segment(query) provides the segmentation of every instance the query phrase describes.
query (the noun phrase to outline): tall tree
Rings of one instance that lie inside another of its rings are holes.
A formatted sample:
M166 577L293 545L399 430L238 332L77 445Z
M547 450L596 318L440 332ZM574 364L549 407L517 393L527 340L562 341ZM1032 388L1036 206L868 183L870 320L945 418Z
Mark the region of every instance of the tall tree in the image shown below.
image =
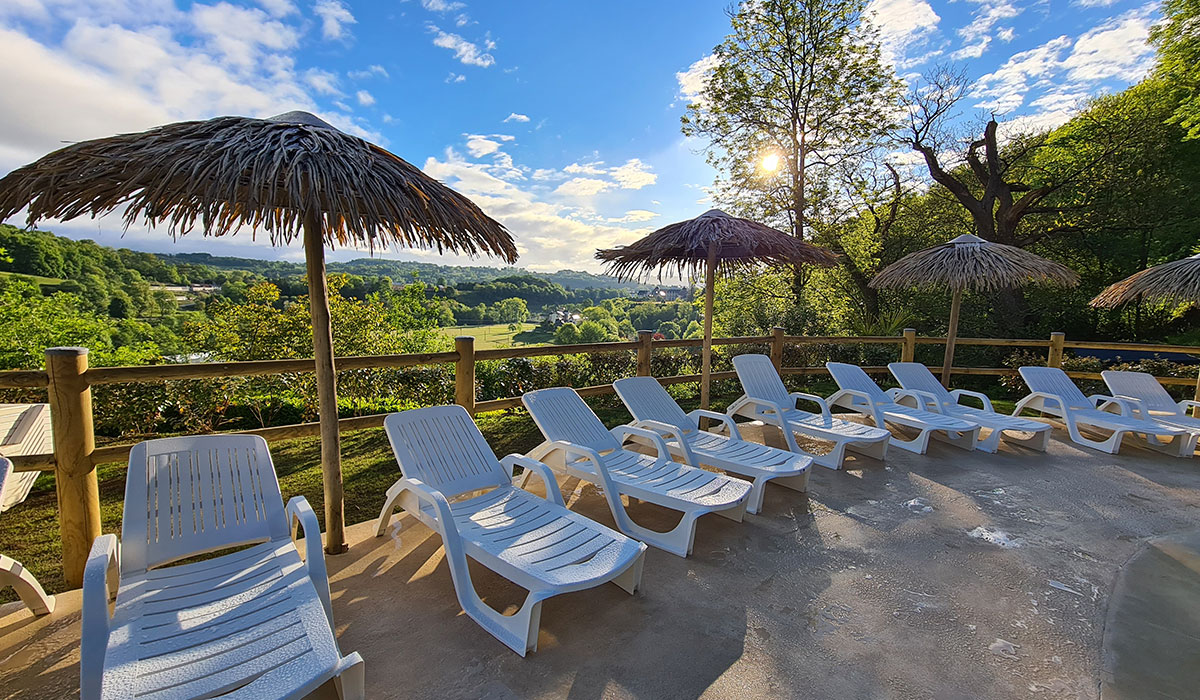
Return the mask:
M1151 29L1150 40L1158 49L1157 75L1181 92L1180 100L1172 116L1173 120L1186 130L1188 139L1200 139L1200 0L1164 0L1161 7L1163 20Z
M811 182L846 161L876 148L892 129L900 87L892 69L882 60L877 33L864 16L865 0L746 0L730 12L732 31L714 51L715 64L704 87L683 118L683 133L709 140L708 161L721 172L717 197L732 209L766 219L802 238L806 233L806 219L813 210L809 195Z

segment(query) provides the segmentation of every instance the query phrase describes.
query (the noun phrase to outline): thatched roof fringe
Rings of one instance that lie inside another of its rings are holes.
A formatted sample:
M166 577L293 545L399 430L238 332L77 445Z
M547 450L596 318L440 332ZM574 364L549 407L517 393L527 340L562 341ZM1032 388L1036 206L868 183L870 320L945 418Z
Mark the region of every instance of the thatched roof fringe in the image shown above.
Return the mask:
M165 223L172 236L184 235L200 225L206 235L225 236L245 225L268 232L273 243L287 243L301 231L305 214L318 211L323 221L327 245L365 245L370 249L391 245L470 254L491 254L513 263L517 250L508 232L464 196L437 182L406 161L375 145L322 124L318 119L298 120L282 114L280 121L231 117L172 124L147 131L77 143L54 152L0 179L0 221L11 217L28 205L30 224L45 218L65 220L83 215L99 216L122 208L126 228L142 217L152 226Z
M1185 302L1200 303L1200 255L1195 255L1190 257L1155 266L1139 272L1107 288L1089 302L1092 307L1109 308L1135 301L1149 300L1181 303Z
M983 240L975 236L965 235L943 244L909 254L887 267L871 280L870 287L879 288L948 287L953 291L991 291L1031 284L1073 286L1078 283L1078 275L1067 267L1016 247Z

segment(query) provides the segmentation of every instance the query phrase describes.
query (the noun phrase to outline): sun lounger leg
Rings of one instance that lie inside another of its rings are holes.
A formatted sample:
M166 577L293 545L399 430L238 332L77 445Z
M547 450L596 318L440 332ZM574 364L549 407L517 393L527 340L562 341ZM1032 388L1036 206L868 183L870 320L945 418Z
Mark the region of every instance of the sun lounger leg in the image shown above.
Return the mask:
M931 436L956 447L969 451L976 449L976 445L981 429L977 428L971 432L933 431L929 432Z
M748 499L747 497L734 506L723 510L711 511L715 514L726 518L735 522L742 522L747 511L748 507Z
M997 453L1003 430L996 428L992 429L987 437L978 439L975 444L974 449L980 451L988 453Z
M351 662L349 666L342 671L340 675L335 677L335 686L341 700L365 700L365 680L364 663L358 652L354 652L346 657L345 661Z
M894 435L890 438L890 442L898 448L911 452L922 455L926 454L930 437L931 430L922 430L917 437L911 440L903 440L898 438Z
M1029 438L1018 437L1017 435L1007 434L1002 435L1002 439L1006 442L1013 444L1020 445L1039 451L1044 452L1047 450L1052 434L1052 430L1042 430L1032 434Z
M869 442L854 442L845 444L845 448L853 452L882 461L886 459L887 451L891 438Z
M640 589L644 563L645 552L643 551L622 573L612 579L612 582L630 594L634 594Z
M399 505L399 502L404 491L398 482L388 489L386 496L384 505L381 510L377 525L376 537L384 536L392 514Z
M772 480L772 483L800 492L807 492L808 488L808 482L809 474L806 472L799 475L788 477L780 477Z
M1067 419L1067 424L1068 432L1073 441L1084 446L1111 454L1117 454L1126 431L1119 430L1115 431L1105 441L1100 441L1094 440L1084 437L1075 421Z
M55 607L55 598L51 595L47 595L38 581L22 564L4 555L0 555L0 586L11 585L15 590L21 600L31 611L35 615L39 616L51 613Z

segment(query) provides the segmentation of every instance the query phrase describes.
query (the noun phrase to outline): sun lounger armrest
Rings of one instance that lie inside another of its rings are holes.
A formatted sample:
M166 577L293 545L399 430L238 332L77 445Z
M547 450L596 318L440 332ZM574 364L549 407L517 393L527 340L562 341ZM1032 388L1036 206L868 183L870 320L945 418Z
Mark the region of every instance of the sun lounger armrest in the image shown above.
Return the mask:
M1140 400L1124 397L1117 397L1098 394L1088 396L1088 401L1094 404L1098 410L1103 410L1110 405L1115 405L1119 407L1121 415L1127 417L1136 417L1134 412L1144 411L1144 405Z
M622 444L628 437L637 436L650 440L657 450L659 459L670 461L671 457L669 449L662 435L654 430L627 425L618 425L610 431Z
M694 419L705 417L722 423L727 429L731 438L738 439L741 437L735 422L732 418L724 414L704 409L697 409L688 413L688 416Z
M815 403L820 407L821 411L822 417L826 424L830 424L832 417L831 411L828 402L822 397L812 394L801 392L793 392L788 395L795 403L802 400Z
M322 602L331 626L334 624L327 571L324 556L320 526L315 513L304 496L295 496L288 501L285 509L293 539L295 538L298 529L303 532L305 541L305 561L309 576Z
M511 473L513 466L519 466L536 474L541 478L545 486L547 500L565 508L565 503L553 472L548 465L524 455L514 453L508 455L500 461Z
M1061 398L1056 394L1035 391L1025 396L1017 402L1011 415L1018 416L1026 408L1029 403L1039 399L1042 401L1042 408L1046 408L1046 403L1052 403L1057 405L1059 410L1065 412L1064 404ZM1034 411L1039 409L1030 409Z
M885 422L882 416L879 412L878 407L869 394L864 392L852 389L841 389L831 395L827 401L831 405L841 405L852 410L863 412L864 409L869 409L869 412L877 427L884 427ZM852 402L842 403L842 399L848 397L861 399L867 406L856 405Z
M107 649L110 630L109 600L114 597L119 586L119 545L116 535L109 533L96 538L85 564L83 580L80 665L81 699L86 700L96 700L100 698L105 654Z
M942 405L934 394L920 390L914 389L894 388L888 390L887 394L895 400L907 396L912 398L918 403L917 408L923 410L928 410L927 405L932 404L933 408L932 412L943 413Z
M1193 408L1200 410L1200 401L1190 400L1185 399L1178 402L1177 405L1182 413L1186 414L1188 409Z
M989 397L983 393L960 389L950 391L951 398L957 403L961 403L961 397L967 397L976 398L982 402L983 410L990 413L995 412Z
M651 419L636 420L628 425L632 427L646 429L656 432L666 440L673 440L684 454L684 460L689 464L695 464L695 456L687 442L683 437L683 430L677 426L664 422Z

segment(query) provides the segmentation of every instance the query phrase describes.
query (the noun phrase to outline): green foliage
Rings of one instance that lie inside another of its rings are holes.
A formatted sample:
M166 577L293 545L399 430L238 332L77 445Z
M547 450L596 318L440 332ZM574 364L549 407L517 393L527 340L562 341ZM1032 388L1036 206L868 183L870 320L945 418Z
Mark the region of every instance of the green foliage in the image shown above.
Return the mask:
M554 334L554 343L562 345L576 344L581 342L581 337L580 328L573 323L568 322L558 327Z
M1170 120L1184 128L1187 139L1200 139L1200 0L1164 0L1161 6L1163 20L1151 28L1150 40L1158 50L1157 75L1181 92Z
M530 313L525 299L518 297L511 297L502 300L493 305L489 314L491 322L518 324L524 322L529 318Z

